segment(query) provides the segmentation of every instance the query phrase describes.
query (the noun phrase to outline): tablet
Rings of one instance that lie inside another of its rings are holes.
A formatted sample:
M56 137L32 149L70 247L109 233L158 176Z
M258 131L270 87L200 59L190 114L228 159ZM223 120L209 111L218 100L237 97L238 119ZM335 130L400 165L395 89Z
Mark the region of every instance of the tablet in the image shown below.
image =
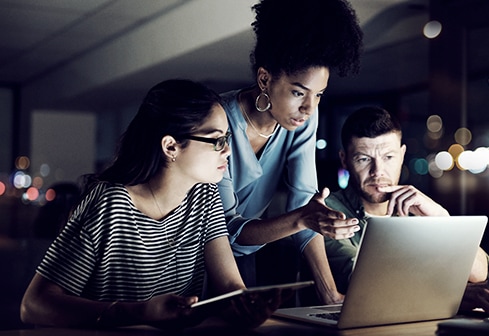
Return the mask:
M278 289L286 289L295 290L309 286L313 285L315 281L304 281L302 282L298 282L282 284L262 286L250 287L251 288L240 289L217 296L204 300L194 303L189 307L193 308L201 306L215 302L221 302L226 300L232 298L239 296L246 293L263 293L271 291Z

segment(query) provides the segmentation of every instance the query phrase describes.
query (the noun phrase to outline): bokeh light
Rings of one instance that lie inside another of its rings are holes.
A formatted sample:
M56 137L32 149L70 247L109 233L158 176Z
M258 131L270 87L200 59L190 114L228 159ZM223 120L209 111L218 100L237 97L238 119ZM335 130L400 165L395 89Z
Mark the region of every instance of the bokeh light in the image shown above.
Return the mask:
M459 144L454 144L449 147L448 152L451 154L452 158L454 161L457 160L458 156L464 151L464 147Z
M441 170L450 170L453 168L454 164L453 156L448 152L446 151L440 151L435 157L435 163L437 167Z
M4 195L6 191L6 187L5 182L4 184L1 180L0 182L0 196Z
M430 39L436 38L441 32L442 30L442 25L439 21L433 20L425 24L423 28L423 32L424 36Z
M15 167L20 170L24 170L28 169L30 165L30 161L28 157L26 156L19 156L15 161Z
M326 148L327 146L327 141L323 139L318 139L316 143L316 147L317 149L322 150Z
M37 188L31 187L27 189L25 193L26 197L26 199L32 202L36 200L39 196L39 191Z
M51 188L47 190L45 194L45 200L49 202L54 200L56 196L56 193L54 189Z
M454 138L457 143L463 146L464 146L470 143L472 139L472 135L469 129L463 127L458 129L457 130L454 135Z
M433 133L438 133L442 130L443 124L441 117L437 115L432 115L427 118L427 120L426 125L428 130Z
M349 172L346 170L342 168L341 167L338 171L338 184L340 188L344 189L347 187L349 179Z

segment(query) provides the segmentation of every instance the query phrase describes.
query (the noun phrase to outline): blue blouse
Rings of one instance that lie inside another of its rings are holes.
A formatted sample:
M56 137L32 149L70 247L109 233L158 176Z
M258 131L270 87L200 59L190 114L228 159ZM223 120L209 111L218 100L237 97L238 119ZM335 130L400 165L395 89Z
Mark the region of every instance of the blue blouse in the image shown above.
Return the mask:
M317 111L307 120L305 124L293 131L279 127L268 140L258 160L246 135L247 124L239 107L238 98L239 89L221 95L223 99L223 106L228 118L229 125L232 136L230 140L231 154L228 167L223 179L218 185L224 209L232 246L235 257L255 253L262 245L247 246L239 245L235 241L246 223L261 216L270 204L280 184L283 180L287 188L287 195L286 212L291 211L306 204L317 191L317 176L315 159L316 133L318 122L318 115ZM302 253L304 248L317 233L311 230L304 230L292 236L296 245Z

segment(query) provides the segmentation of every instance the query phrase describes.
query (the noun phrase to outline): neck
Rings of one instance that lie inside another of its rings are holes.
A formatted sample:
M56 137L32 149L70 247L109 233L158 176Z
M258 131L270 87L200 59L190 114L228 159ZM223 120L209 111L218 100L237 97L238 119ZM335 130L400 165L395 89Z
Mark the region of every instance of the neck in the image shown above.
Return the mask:
M151 195L156 201L161 211L163 216L164 216L177 207L183 200L187 192L190 188L185 188L185 183L179 183L176 178L164 178L160 177L154 177L147 183L143 186L149 191Z
M387 213L388 206L388 202L378 203L371 203L364 200L363 199L363 204L365 212L372 215L379 216L385 216Z
M257 132L267 136L273 134L278 124L269 111L264 112L260 112L256 110L255 103L256 98L260 93L259 87L255 87L255 88L243 91L239 95L238 99L240 107L247 123L252 127L256 128Z

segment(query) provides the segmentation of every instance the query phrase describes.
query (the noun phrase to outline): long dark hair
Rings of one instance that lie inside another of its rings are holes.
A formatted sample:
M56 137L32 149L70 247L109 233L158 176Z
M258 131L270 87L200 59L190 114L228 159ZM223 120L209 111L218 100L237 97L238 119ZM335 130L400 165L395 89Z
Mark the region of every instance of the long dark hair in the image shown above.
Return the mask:
M347 1L341 0L262 0L251 8L256 12L255 20L252 24L256 37L256 45L250 57L254 73L256 74L259 67L263 67L274 76L278 76L283 73L290 75L299 73L311 67L327 67L343 76L359 71L363 34L359 25L355 12Z
M221 102L219 96L204 85L189 80L177 79L171 79L160 83L151 88L144 99L136 115L121 138L115 159L111 165L94 179L100 181L105 181L127 185L134 185L147 182L150 178L166 166L167 162L161 150L161 139L166 135L172 135L184 148L188 141L184 138L193 133L209 116L213 107Z

